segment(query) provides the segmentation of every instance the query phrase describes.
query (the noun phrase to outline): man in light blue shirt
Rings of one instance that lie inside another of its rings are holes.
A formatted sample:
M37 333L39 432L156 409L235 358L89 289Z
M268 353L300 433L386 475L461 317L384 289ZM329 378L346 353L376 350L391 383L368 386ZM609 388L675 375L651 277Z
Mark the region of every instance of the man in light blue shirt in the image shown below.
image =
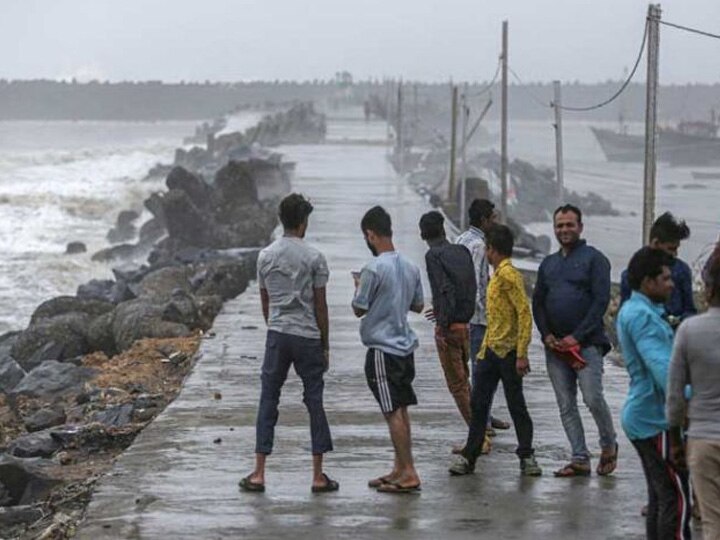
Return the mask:
M369 481L369 486L386 493L406 493L420 491L420 479L414 466L412 454L408 406L418 404L412 385L415 372L413 351L418 347L417 337L408 323L407 317L409 310L421 314L423 306L423 293L419 268L395 251L392 239L391 217L382 207L376 206L367 211L361 222L361 229L374 258L363 267L359 277L355 277L356 291L352 304L355 315L361 317L360 334L363 343L367 348L365 370L368 385L378 402L388 424L395 453L394 467L390 473Z
M683 539L690 538L691 502L686 472L677 468L671 458L669 428L665 413L668 373L673 342L673 331L664 318L664 306L673 290L671 274L672 259L668 254L658 249L644 247L633 255L628 266L628 281L633 291L629 300L624 303L618 315L617 330L630 380L628 395L622 413L622 426L640 457L648 486L648 509L646 519L646 538L668 538Z

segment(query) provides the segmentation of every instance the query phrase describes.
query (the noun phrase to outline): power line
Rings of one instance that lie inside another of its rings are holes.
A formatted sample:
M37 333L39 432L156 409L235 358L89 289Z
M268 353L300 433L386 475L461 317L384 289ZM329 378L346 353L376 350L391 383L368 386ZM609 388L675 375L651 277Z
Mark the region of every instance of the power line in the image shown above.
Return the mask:
M597 104L586 106L573 106L561 105L559 109L574 112L585 112L601 108L611 103L620 96L631 82L638 68L644 52L648 33L649 19L646 23L642 40L637 58L631 71L626 79L615 93L607 99ZM554 106L551 102L548 104L536 96L519 77L515 71L509 68L512 75L533 100L539 105L544 108L551 108Z
M561 110L577 112L583 112L598 109L607 105L612 102L620 96L631 82L638 68L644 52L648 34L649 20L646 22L643 37L636 61L631 71L626 79L617 91L609 98L597 104L591 106L577 107L561 105Z
M658 19L657 22L664 25L689 32L717 39L720 39L720 35L697 29L681 25Z
M551 108L552 106L550 102L547 102L538 97L529 87L517 74L512 68L508 67L508 70L521 87L534 102L543 108Z
M502 61L498 60L496 70L491 81L478 91L474 92L468 94L468 97L477 97L481 96L489 91L494 85L497 81L500 71L501 66L501 62Z

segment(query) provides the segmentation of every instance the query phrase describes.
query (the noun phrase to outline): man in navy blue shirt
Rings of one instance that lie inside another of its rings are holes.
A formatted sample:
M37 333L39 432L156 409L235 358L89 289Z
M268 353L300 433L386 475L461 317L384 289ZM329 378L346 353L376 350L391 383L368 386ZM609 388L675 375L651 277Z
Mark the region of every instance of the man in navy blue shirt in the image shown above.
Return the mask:
M586 476L591 474L590 456L577 403L577 390L578 384L599 431L601 452L600 462L596 470L600 476L614 472L617 461L617 442L611 414L604 396L602 383L603 357L611 348L604 329L603 318L610 298L610 263L604 255L580 238L583 230L582 213L576 206L566 205L556 209L553 217L555 234L561 249L544 259L540 266L533 297L533 312L536 324L545 345L548 374L554 389L564 430L572 448L572 461L554 474L561 477ZM572 349L577 350L586 362L585 367L577 369L563 358L564 353Z
M669 300L665 304L666 315L669 323L675 328L682 320L697 313L694 301L692 287L692 273L689 265L677 257L678 250L681 242L690 236L690 230L684 221L679 221L669 212L665 212L655 220L651 228L649 247L662 250L670 255L674 259L671 268L671 272L674 288ZM632 292L629 284L627 270L624 270L621 277L621 304L628 300Z

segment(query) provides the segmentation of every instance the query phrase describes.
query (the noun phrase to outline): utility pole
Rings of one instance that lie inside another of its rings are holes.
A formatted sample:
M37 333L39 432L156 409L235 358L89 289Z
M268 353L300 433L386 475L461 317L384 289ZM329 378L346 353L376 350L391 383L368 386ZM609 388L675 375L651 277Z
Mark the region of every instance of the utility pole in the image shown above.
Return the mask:
M458 90L457 86L452 86L451 125L451 136L450 159L449 171L448 200L451 204L455 202L454 194L456 167L457 128L457 117L458 95Z
M561 82L557 80L553 82L554 88L554 95L553 106L555 114L555 121L554 125L555 131L556 155L556 170L557 192L557 208L563 204L564 194L564 172L563 153L562 130L562 109L561 86Z
M508 158L508 62L508 20L502 22L502 67L501 96L501 168L500 172L501 180L501 210L503 223L507 223L508 219Z
M396 143L396 150L397 168L400 175L404 174L404 144L403 121L403 84L401 79L398 85L397 108Z
M658 69L659 43L659 23L661 16L661 9L659 4L650 4L648 10L647 60L646 99L645 134L645 152L643 197L643 244L649 242L650 229L654 220L656 180L657 104Z
M460 206L459 211L460 217L459 222L461 231L466 229L466 201L467 195L466 191L467 171L467 167L466 150L468 142L468 129L470 109L468 103L468 86L465 82L462 98L462 135L461 158L461 180L459 184L460 188Z

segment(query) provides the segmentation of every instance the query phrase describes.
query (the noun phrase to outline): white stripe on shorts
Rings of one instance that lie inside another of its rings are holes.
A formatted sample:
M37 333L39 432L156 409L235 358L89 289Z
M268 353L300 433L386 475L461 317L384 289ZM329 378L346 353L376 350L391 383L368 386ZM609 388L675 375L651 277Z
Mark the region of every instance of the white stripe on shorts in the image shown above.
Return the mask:
M390 413L393 409L385 368L385 359L382 351L375 349L375 359L374 357L376 375L378 387L378 392L380 400L381 409L383 413Z

